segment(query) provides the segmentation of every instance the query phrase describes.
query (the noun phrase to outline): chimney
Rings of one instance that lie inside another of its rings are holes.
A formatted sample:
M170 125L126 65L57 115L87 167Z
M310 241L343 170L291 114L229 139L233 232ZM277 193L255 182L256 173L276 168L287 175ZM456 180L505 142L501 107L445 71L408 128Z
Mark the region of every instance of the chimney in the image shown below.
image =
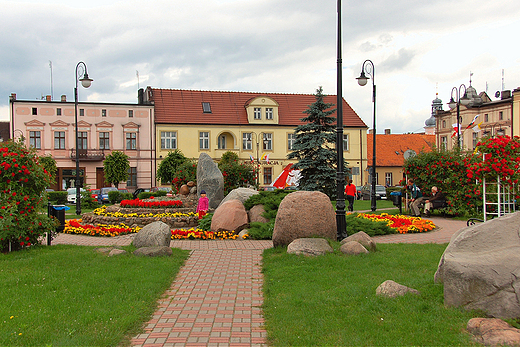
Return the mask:
M11 95L10 99L14 101L16 100L16 93L11 93Z
M369 134L373 134L373 129L369 129Z
M501 92L501 100L502 100L506 99L511 98L511 91L509 90L505 90Z
M385 129L384 131L385 135L390 135L391 133L391 129Z
M66 95L61 95L61 102L66 102L67 100L66 99Z
M51 95L46 95L46 101L48 102L53 101L51 99Z
M138 103L139 105L143 105L144 103L144 89L142 88L141 87L138 91Z

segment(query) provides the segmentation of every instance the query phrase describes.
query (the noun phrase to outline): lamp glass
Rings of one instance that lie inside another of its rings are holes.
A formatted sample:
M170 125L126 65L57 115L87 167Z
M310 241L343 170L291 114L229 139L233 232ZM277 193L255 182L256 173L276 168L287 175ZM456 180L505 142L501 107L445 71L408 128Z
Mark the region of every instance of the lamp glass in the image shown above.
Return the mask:
M359 85L361 86L365 86L367 84L368 80L368 79L363 73L360 77L356 78L358 82Z
M451 109L455 108L457 104L454 100L455 99L451 98L448 104L450 108Z
M85 74L85 76L84 77L80 79L81 83L84 88L89 88L91 85L91 83L93 80L87 77L89 76Z
M469 104L471 100L468 98L466 94L460 99L460 103L465 106Z

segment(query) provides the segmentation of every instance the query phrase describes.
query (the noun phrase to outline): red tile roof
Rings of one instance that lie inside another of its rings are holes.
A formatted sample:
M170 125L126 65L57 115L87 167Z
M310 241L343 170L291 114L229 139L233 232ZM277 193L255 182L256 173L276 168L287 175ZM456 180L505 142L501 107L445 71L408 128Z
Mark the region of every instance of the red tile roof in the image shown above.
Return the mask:
M403 155L405 151L409 149L414 150L417 154L421 152L431 152L434 144L435 146L435 135L415 134L387 134L389 135L378 134L376 137L376 166L385 167L402 167L404 163L404 159ZM373 134L367 134L367 153L368 165L371 166L372 162Z
M155 118L156 123L177 124L209 124L248 125L246 109L247 104L254 98L265 96L273 99L278 103L279 125L287 125L296 126L301 124L300 119L307 115L302 112L315 102L315 96L311 94L290 94L268 93L238 92L161 89L152 88L152 95L150 100L154 102ZM343 123L345 127L367 127L366 125L351 107L343 100ZM211 107L211 113L203 113L202 102L209 102ZM325 102L336 104L336 95L325 96Z

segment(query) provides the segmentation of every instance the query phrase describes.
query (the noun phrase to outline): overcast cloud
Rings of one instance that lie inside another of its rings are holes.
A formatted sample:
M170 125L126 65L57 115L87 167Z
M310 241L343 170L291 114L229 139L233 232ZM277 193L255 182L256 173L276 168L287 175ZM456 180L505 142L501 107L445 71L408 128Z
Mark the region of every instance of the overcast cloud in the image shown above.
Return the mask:
M51 77L49 61L52 61L53 99L58 100L63 93L72 101L73 95L75 65L84 60L94 81L88 90L80 89L80 101L136 102L138 87L266 92L299 93L311 94L322 85L326 94L336 94L337 1L279 0L204 0L194 1L162 0L136 1L94 0L83 2L64 0L0 1L0 119L9 119L8 98L11 93L24 100L38 99L51 93ZM470 71L474 73L472 83L479 93L486 90L492 99L496 90L502 90L502 68L505 72L505 90L520 87L520 50L514 38L520 25L520 10L513 1L462 0L457 2L442 0L425 3L409 0L378 0L364 1L344 0L342 4L343 66L343 96L368 126L372 128L371 88L358 86L355 78L359 76L363 61L370 58L374 63L377 88L377 133L391 127L393 133L421 132L431 111L431 103L437 91L446 106L452 87L465 83L468 87Z

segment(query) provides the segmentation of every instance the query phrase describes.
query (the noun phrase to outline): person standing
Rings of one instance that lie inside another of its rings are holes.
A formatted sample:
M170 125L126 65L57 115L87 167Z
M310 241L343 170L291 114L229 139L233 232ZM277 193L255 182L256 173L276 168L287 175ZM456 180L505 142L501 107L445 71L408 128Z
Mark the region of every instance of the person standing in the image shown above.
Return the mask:
M209 208L209 200L206 194L205 190L201 190L200 196L197 207L196 212L198 212L198 218L201 219L205 216Z
M348 210L348 211L353 212L353 208L355 197L357 193L356 188L356 186L352 184L352 179L349 179L347 184L345 190L346 197L349 203Z

